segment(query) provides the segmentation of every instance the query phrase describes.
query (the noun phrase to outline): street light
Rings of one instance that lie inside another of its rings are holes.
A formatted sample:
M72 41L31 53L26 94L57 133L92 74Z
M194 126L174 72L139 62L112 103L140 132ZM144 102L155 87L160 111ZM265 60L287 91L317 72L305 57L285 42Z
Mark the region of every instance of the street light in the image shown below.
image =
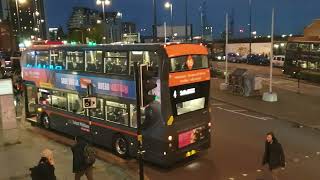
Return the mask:
M173 29L173 4L169 2L166 2L164 6L165 6L166 9L170 9L171 19L171 34L172 40L174 36Z
M111 1L109 0L97 0L96 3L97 5L101 5L102 9L103 17L104 27L105 25L104 30L104 35L103 40L105 40L106 34L106 23L105 10L105 6L109 6L111 3Z

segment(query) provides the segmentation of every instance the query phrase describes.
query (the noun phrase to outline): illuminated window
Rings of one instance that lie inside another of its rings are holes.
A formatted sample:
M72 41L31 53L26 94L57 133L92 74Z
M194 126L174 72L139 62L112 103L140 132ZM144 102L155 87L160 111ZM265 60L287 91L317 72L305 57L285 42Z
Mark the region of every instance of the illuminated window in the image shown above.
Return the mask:
M200 98L191 100L176 104L177 114L177 115L181 115L186 113L191 112L202 109L205 107L205 98L203 97L204 98Z
M103 66L102 51L86 51L86 71L91 72L103 72Z
M80 71L84 71L84 52L78 51L68 51L66 55L67 65L67 69L70 70Z
M128 112L127 105L125 104L118 103L116 102L106 101L106 108L105 106L106 112L106 120L109 121L128 126Z
M67 97L68 97L68 111L71 112L78 114L80 114L84 115L84 110L82 106L82 101L78 94L71 94L69 93Z

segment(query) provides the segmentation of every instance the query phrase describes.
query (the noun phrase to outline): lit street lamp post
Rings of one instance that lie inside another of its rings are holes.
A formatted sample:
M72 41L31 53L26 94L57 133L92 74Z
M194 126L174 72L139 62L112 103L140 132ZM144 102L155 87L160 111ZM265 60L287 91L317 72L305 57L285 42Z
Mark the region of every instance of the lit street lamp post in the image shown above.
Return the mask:
M170 19L171 23L170 21L171 25L171 38L173 39L174 38L173 27L173 4L169 2L166 2L165 4L165 8L168 9L170 9L171 21Z
M253 53L252 52L252 0L249 0L249 54Z
M104 28L103 27L104 31L103 40L105 43L106 37L106 21L105 10L105 6L109 6L111 3L111 1L109 0L97 0L96 3L97 5L101 5L102 9L103 16Z

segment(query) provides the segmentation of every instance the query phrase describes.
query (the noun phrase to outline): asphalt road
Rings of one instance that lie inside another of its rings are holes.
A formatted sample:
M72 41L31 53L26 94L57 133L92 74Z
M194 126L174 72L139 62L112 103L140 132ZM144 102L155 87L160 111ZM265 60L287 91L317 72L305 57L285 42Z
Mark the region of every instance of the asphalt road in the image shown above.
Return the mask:
M263 176L263 169L261 166L261 161L264 148L264 140L266 132L273 131L283 146L285 151L287 166L280 174L280 179L285 180L320 180L320 174L319 168L320 158L320 132L312 129L304 128L299 128L292 124L282 120L275 119L251 112L220 102L213 101L212 103L214 120L213 121L212 147L207 154L202 154L184 162L180 163L175 167L169 170L162 169L149 165L146 168L146 172L150 179L155 180L174 180L178 179L183 180L253 180Z

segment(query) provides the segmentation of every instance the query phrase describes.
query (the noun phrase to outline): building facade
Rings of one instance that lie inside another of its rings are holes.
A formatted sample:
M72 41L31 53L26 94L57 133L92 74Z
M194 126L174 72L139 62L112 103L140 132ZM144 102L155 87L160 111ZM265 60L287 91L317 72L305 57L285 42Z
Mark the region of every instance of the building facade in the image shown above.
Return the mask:
M121 41L122 33L122 14L118 12L105 12L105 16L104 14L95 10L84 7L74 7L72 14L69 19L67 27L69 31L69 37L73 40L75 32L80 33L81 39L80 37L82 43L89 43L86 41L95 41L99 43L108 43L117 42ZM103 18L104 17L107 19L103 20Z
M18 41L21 42L24 40L28 39L35 40L43 40L47 39L47 24L46 15L44 7L44 0L23 0L25 1L12 0L10 1L8 0L10 12L10 19L12 22L13 29L14 35L18 37Z
M122 34L127 34L136 33L136 24L132 22L122 22Z

